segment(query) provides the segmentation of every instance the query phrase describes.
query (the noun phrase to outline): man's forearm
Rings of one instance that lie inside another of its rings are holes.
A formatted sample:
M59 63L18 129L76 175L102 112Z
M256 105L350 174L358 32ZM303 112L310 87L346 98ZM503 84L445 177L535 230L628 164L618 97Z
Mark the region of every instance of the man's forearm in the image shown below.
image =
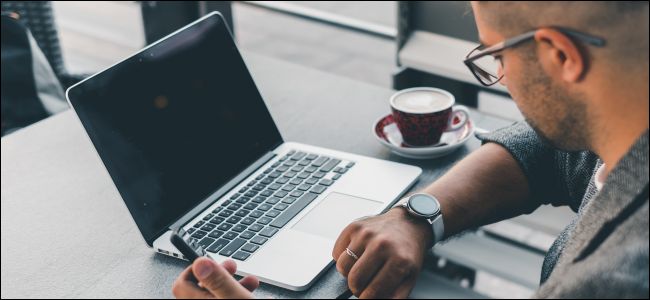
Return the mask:
M506 149L496 144L488 143L462 160L444 175L429 186L424 191L433 195L440 201L445 227L445 238L456 234L468 229L491 223L519 215L537 206L529 200L529 189L526 177L518 164Z

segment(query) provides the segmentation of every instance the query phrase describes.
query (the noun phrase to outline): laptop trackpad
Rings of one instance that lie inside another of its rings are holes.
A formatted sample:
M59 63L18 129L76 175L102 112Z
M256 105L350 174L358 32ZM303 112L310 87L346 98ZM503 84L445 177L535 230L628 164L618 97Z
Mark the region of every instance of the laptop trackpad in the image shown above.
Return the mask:
M304 232L321 236L329 239L336 240L343 229L350 223L359 218L376 214L380 212L380 208L383 203L376 201L339 193L331 193L297 223L291 228Z

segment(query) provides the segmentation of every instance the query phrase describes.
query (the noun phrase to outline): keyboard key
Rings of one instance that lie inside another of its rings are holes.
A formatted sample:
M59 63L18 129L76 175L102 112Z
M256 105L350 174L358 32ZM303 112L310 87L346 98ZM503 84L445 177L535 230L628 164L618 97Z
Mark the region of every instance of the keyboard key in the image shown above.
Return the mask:
M296 153L293 157L292 155L291 160L295 160L296 161L300 160L306 156L307 154L303 152L300 152Z
M246 204L243 208L247 210L254 210L257 206L257 204L253 203L250 203Z
M243 205L247 203L251 198L247 197L242 197L236 200L237 205L238 204Z
M230 240L224 239L219 239L209 247L206 250L209 252L216 253L222 249L224 247L230 242Z
M302 191L306 191L310 189L311 187L311 185L307 184L303 184L299 186L298 189L298 190Z
M217 216L215 217L211 220L210 219L210 223L215 224L213 225L218 225L224 222L225 220L225 218Z
M234 224L238 223L241 219L241 217L233 216L234 217L230 217L226 222L233 224Z
M205 222L204 221L200 221L196 223L193 227L198 229L199 228L205 224Z
M355 162L350 162L346 165L346 169L347 167L348 169L354 166L355 164Z
M346 168L337 167L334 171L335 172L341 174L342 174L346 173L348 169Z
M264 174L262 174L258 175L255 179L257 180L261 180L266 176Z
M198 229L194 228L190 228L186 231L190 234L192 234Z
M197 230L193 235L192 233L191 237L196 239L200 239L207 235L207 232L199 230Z
M275 168L279 166L281 163L280 161L277 161L271 166Z
M301 172L304 168L305 167L298 165L300 166L295 166L290 170L293 172Z
M287 161L282 165L284 166L291 167L295 165L296 163L296 161Z
M273 181L273 179L271 178L266 178L260 182L263 184L271 184Z
M230 197L231 200L235 200L236 199L240 196L242 195L238 193L235 194Z
M319 183L320 185L329 186L334 183L334 181L329 179L322 179Z
M334 180L338 180L341 176L341 174L337 174L331 178Z
M239 232L240 233L246 230L248 228L245 226L240 224L235 226L234 226L232 230L236 232Z
M295 185L296 185L296 186L301 184L303 180L299 178L295 178L291 180L290 183L290 184Z
M268 168L262 173L267 174L273 171L275 169L273 168Z
M230 231L223 235L223 237L230 240L235 239L238 235L237 233Z
M288 184L286 185L281 189L284 191L290 192L291 191L297 186L292 184Z
M216 230L214 231L212 231L208 236L212 238L217 239L221 237L224 233L224 232Z
M281 203L277 205L274 208L274 209L282 211L286 209L288 206L287 204Z
M313 187L310 192L314 193L319 194L326 190L327 188L327 186L321 185L317 185Z
M258 192L256 191L251 190L251 191L245 193L244 195L247 197L255 197L253 196L257 195Z
M284 175L284 177L291 178L295 177L297 174L296 172L290 171L288 173L287 171Z
M198 244L200 246L204 249L206 249L216 240L208 237L206 237L202 239Z
M208 215L204 216L203 220L206 221L210 220L214 215L210 213L211 214L206 214Z
M248 218L244 218L241 222L241 224L246 225L250 225L254 223L255 221L255 219L250 217L246 217Z
M248 189L248 187L244 186L246 187L242 187L239 191L239 193L245 193Z
M298 166L304 167L308 166L311 162L310 160L303 159L302 161L298 162ZM302 171L302 168L301 169Z
M306 156L305 159L309 160L313 160L319 157L317 156L319 155L314 154L310 154Z
M305 167L304 172L312 173L316 171L317 169L318 168L314 166L310 166L306 168Z
M276 197L272 197L267 200L266 199L266 204L273 205L279 202L280 200L281 199Z
M321 171L314 173L313 176L314 178L318 178L318 179L322 178L327 174L324 172L319 172Z
M284 226L300 212L314 200L316 199L318 195L313 193L307 193L301 197L292 205L288 208L269 225L274 226L272 227L280 228Z
M296 177L300 179L305 179L309 177L310 175L311 174L307 172L303 172L301 173Z
M272 220L271 218L267 217L262 217L258 219L258 223L265 225L269 224Z
M265 185L259 184L255 186L251 189L258 191L261 191L265 189L266 187Z
M224 231L228 231L232 226L233 225L226 223L224 223L220 225L216 228L219 230Z
M221 206L220 206L216 208L212 211L213 214L217 214L218 213L223 209L225 209Z
M251 202L258 204L264 202L266 198L267 197L262 196L258 196L254 198L253 198Z
M205 225L201 227L201 231L202 230L209 232L213 230L216 226L215 225L210 223L206 223Z
M279 172L286 172L289 168L289 167L284 165L277 168L278 173Z
M258 232L262 229L263 229L264 226L259 224L254 224L252 225L248 228L249 230L254 232Z
M281 188L281 185L276 183L270 185L269 184L268 189L273 191L277 190Z
M277 172L274 172L268 175L269 178L273 178L273 179L277 178L281 176L281 173L276 171Z
M283 198L282 203L291 204L297 200L297 198L292 197L288 197L284 199Z
M238 237L245 239L247 239L247 240L252 238L255 234L255 233L251 231L247 231L243 233Z
M289 179L285 177L281 177L283 178L280 178L275 182L279 184L284 184L289 181Z
M252 253L259 249L259 246L254 244L249 243L245 245L241 248L241 250Z
M235 216L240 217L244 217L249 213L251 212L249 210L241 209L243 210L239 210L235 215Z
M321 171L325 172L329 172L330 171L340 163L341 161L337 159L333 159L329 161L321 168Z
M316 167L320 167L326 162L330 159L329 158L324 156L322 156L312 162L312 166Z
M269 239L260 236L256 236L250 240L250 242L258 245L262 245Z
M275 193L275 196L281 198L285 197L288 193L285 191L279 191Z
M318 178L311 178L309 179L308 179L304 182L307 184L308 184L312 185L317 183L318 182Z
M258 234L261 236L269 238L276 234L278 231L278 229L276 228L268 227L264 229Z
M245 261L249 256L250 258L250 253L249 253L242 251L237 251L236 253L232 255L232 258L235 259L242 261Z
M272 195L273 193L274 192L270 190L266 190L261 193L260 194L261 196L268 197Z
M303 195L305 193L301 191L295 191L291 193L290 196L293 197L297 198Z
M219 253L220 255L225 256L230 256L244 244L246 243L246 240L242 239L235 239L229 244L221 251Z
M246 185L250 187L255 185L257 182L256 180L253 180L251 181Z
M254 218L258 218L262 216L264 213L261 211L258 210L254 211L248 216Z
M239 209L240 207L241 209L241 205L236 203L231 204L228 208L230 210L235 211Z
M267 212L265 216L268 217L272 218L277 217L280 213L280 212L276 210L272 210L268 212Z
M229 210L226 210L222 211L222 212L218 214L218 216L226 218L231 216L233 213L234 212Z
M268 204L265 204L267 203L261 205L257 208L261 211L266 211L270 210L272 206Z

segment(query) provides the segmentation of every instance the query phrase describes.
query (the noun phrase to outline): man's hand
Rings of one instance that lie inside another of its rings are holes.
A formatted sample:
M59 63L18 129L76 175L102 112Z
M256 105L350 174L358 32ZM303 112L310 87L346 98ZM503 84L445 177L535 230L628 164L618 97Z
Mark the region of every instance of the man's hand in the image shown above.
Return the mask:
M221 265L208 258L203 257L198 259L189 267L182 272L174 283L172 289L173 294L177 298L206 298L229 299L253 299L252 291L256 289L259 285L259 281L256 277L250 276L245 277L238 282L232 276L236 271L237 266L235 262L231 260L226 261Z
M344 276L348 278L348 284L354 295L360 298L406 298L415 284L428 246L432 239L432 230L425 220L418 220L411 218L404 208L395 208L382 215L361 220L352 223L343 230L336 243L332 254L337 263L337 270ZM357 260L345 252L346 247L358 256Z

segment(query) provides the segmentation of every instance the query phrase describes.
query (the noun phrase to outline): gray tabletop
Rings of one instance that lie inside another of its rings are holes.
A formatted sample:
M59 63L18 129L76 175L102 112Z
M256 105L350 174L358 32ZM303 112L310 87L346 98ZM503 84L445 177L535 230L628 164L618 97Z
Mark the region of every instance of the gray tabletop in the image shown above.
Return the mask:
M23 297L126 298L171 298L171 285L181 270L187 266L186 262L154 253L145 243L83 130L70 110L2 138L1 179L1 298ZM480 145L474 137L456 152L444 158L422 161L400 158L378 144L371 135L371 123L389 112L387 100L394 91L248 53L246 61L285 140L301 142L419 166L425 170L414 190L430 183L458 160ZM338 296L346 289L346 283L333 267L306 292L294 292L263 284L255 294L259 297L306 298L330 298ZM508 122L472 111L472 118L481 128L494 129L508 124Z

